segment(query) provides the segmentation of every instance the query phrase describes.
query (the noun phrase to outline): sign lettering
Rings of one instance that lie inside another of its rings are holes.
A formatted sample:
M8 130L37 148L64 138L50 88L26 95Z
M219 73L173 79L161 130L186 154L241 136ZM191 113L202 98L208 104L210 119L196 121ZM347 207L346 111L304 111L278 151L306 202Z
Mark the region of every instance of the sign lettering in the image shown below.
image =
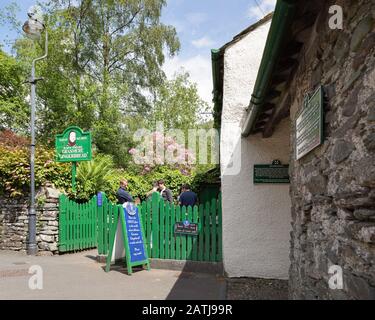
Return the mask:
M271 164L262 164L254 165L253 180L254 184L268 183L281 184L286 184L290 183L289 172L289 165L282 165L280 161L276 160Z
M319 88L312 96L305 101L305 105L296 121L296 159L298 160L323 143L323 91L321 86Z
M128 242L130 253L130 259L132 263L135 262L147 260L141 227L141 225L139 217L138 208L133 205L129 203L124 207L124 213L127 231Z
M88 132L84 132L78 127L70 127L65 130L63 134L57 135L55 143L56 147L56 160L59 162L68 162L89 161L92 159L91 146L91 134Z
M132 274L132 267L137 266L146 266L148 271L150 268L150 264L147 253L146 246L144 239L144 232L142 223L142 219L136 206L132 203L125 203L117 212L114 223L119 227L113 229L110 236L111 242L106 264L106 272L109 272L113 253L116 251L115 244L117 247L117 242L120 241L123 245L121 245L121 251L125 249L125 258L129 276Z
M198 224L194 223L186 223L186 221L184 222L177 222L174 227L174 230L175 234L188 235L194 235L194 236L198 235L199 231L198 230Z

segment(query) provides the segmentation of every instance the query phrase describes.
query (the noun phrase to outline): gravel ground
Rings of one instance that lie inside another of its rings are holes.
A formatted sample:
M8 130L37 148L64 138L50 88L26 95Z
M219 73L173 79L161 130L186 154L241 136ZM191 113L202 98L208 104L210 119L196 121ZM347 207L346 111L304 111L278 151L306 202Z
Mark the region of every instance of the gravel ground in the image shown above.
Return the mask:
M288 300L288 280L272 280L266 279L244 278L233 278L231 279L227 279L227 299L230 300Z

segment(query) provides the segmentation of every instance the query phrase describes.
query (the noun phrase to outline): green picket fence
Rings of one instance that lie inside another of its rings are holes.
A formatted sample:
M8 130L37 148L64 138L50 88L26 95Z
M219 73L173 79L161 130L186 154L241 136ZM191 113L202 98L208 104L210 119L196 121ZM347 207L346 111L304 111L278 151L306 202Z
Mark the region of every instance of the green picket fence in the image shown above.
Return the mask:
M153 258L164 259L184 260L214 262L218 262L222 261L222 233L221 196L217 199L213 199L209 202L193 207L183 207L166 202L161 199L158 194L154 194L151 201L143 202L139 207L143 221L149 257ZM192 223L197 223L199 232L198 236L174 234L174 223L183 221L188 220Z
M115 224L115 216L119 210L122 211L122 206L116 205L111 203L103 194L103 199L102 206L98 208L98 218L97 222L98 232L97 243L98 253L101 255L107 255L109 251L110 239L111 230L112 230L118 227Z
M96 197L92 198L89 202L83 204L79 204L68 199L65 195L61 195L59 201L59 252L68 252L94 248L97 246L97 201Z
M143 222L147 249L150 258L199 261L214 262L222 262L222 222L221 195L217 198L195 207L183 207L163 201L156 192L150 201L146 201L138 206ZM118 226L114 225L115 215L122 212L122 206L111 204L103 193L102 206L98 207L96 195L88 203L78 204L70 200L65 195L60 196L59 243L59 252L69 252L93 248L97 247L99 255L106 255L109 251L110 232ZM193 223L197 223L199 232L198 236L174 234L174 223L188 220Z

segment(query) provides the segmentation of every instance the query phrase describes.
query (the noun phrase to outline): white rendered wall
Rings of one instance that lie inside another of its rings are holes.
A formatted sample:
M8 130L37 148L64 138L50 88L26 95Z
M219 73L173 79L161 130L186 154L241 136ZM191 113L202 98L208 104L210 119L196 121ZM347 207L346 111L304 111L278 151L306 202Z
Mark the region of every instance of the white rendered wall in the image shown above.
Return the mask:
M253 164L271 164L272 160L279 159L286 165L289 160L289 119L283 120L278 126L272 138L264 139L259 135L241 138L241 128L243 119L250 100L262 56L270 22L268 22L255 30L238 42L227 48L224 57L224 90L221 139L222 204L223 208L223 261L226 274L230 277L251 277L281 279L287 279L289 266L289 234L291 227L289 185L265 184L253 185Z

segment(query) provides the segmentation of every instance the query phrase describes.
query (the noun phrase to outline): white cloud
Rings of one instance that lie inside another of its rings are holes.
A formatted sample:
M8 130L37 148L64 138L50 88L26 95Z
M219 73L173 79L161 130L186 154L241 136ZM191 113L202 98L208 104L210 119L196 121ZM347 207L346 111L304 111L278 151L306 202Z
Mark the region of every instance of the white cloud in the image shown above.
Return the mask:
M266 15L271 12L275 9L276 1L277 0L252 0L252 4L249 8L247 13L249 18L258 20L262 18ZM256 3L256 1L259 5L259 8Z
M163 69L169 79L172 79L176 73L183 71L181 70L187 71L190 75L190 80L197 84L198 91L201 98L205 101L211 105L212 103L212 91L213 89L212 80L211 61L209 57L205 57L201 55L197 55L186 59L181 59L180 57L176 57L166 60L165 64L163 65Z
M208 37L202 37L202 38L195 40L192 41L193 46L195 46L197 48L205 48L213 46L216 43L213 40Z

